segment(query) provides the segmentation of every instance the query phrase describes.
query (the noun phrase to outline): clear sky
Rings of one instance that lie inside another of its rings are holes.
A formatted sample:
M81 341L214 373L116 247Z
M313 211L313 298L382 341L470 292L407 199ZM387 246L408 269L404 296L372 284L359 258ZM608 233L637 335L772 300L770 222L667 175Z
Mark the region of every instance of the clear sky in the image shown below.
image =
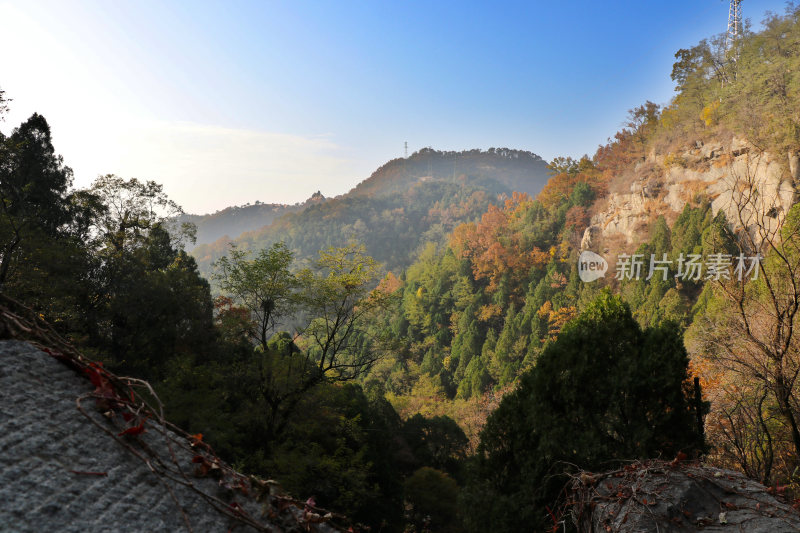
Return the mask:
M45 115L52 127L55 146L75 172L75 186L88 186L97 175L108 173L155 180L189 212L202 213L252 201L294 203L319 190L328 197L344 193L389 159L402 156L405 140L411 152L425 146L449 150L497 147L526 149L545 157L590 154L620 127L627 110L647 100L666 104L674 92L669 76L676 51L726 29L728 0L553 1L501 2L326 1L74 1L0 0L0 85L13 100L11 113L0 127L5 133L35 111ZM748 0L742 4L744 15L758 27L766 10L784 12L783 0Z

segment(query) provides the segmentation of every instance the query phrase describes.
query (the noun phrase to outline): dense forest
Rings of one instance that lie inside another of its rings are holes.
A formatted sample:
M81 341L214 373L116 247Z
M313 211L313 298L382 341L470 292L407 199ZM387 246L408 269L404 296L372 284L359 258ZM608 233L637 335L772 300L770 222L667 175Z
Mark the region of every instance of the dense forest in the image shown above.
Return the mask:
M541 190L530 178L529 167L545 164L531 153L502 149L487 153L498 168L463 174L457 164L487 157L485 152L442 153L424 149L407 160L396 160L348 195L286 214L263 230L228 244L196 250L204 269L187 251L197 230L157 183L102 175L87 189L72 189L72 172L55 150L47 121L37 113L0 138L0 282L3 292L31 306L85 352L115 371L150 380L174 423L202 437L241 471L279 481L287 490L345 514L371 531L556 531L567 526L564 485L575 469L604 470L632 459L692 457L742 471L790 499L800 497L800 400L798 393L800 346L795 330L800 303L800 206L781 214L759 212L757 185L747 176L736 176L739 220L728 220L701 189L673 222L654 212L646 240L616 251L662 259L664 276L609 276L594 283L581 282L577 269L582 237L606 195L637 170L650 151L671 155L661 172L681 163L676 152L699 141L738 135L747 139L753 153L782 154L788 170L800 147L800 9L790 8L784 16L769 16L762 32L748 33L729 47L721 36L677 52L673 73L677 95L664 107L648 102L632 109L623 128L589 158L557 158L546 165L550 178ZM689 256L728 260L729 275L682 275ZM737 258L755 258L744 276L736 276ZM0 91L0 118L11 103ZM493 172L505 164L508 170L503 182ZM439 173L443 179L417 179Z

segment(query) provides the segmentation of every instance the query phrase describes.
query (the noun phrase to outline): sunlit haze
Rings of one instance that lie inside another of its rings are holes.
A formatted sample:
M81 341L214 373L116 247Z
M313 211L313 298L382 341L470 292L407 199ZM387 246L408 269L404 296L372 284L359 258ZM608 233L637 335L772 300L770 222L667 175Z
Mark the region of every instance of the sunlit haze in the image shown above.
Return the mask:
M0 126L5 133L36 111L51 123L55 146L75 172L75 187L88 186L97 175L109 173L158 181L187 212L204 213L247 202L290 203L302 201L319 189L326 197L345 193L387 160L402 156L406 140L410 153L426 146L448 150L501 147L530 150L545 158L590 153L617 130L630 106L649 100L665 104L674 90L669 75L676 51L725 30L728 3L717 0L662 2L522 2L518 3L414 2L52 2L0 1L0 86L12 100L10 114ZM757 26L766 10L783 12L783 1L751 0L743 4L746 16Z

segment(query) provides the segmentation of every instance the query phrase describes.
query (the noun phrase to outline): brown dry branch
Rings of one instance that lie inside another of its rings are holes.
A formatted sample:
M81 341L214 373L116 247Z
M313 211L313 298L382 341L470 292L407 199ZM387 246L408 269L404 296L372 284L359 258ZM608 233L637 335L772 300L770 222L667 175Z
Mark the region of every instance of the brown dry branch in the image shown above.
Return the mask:
M700 353L712 363L728 385L754 391L745 402L739 402L739 397L722 388L713 407L724 429L727 422L729 431L720 430L719 434L739 454L751 455L742 446L743 433L734 425L738 418L758 423L760 436L769 448L763 456L766 462L759 467L761 477L766 482L773 473L772 457L777 457L776 443L780 441L770 431L768 421L773 418L783 424L792 448L792 458L784 467L784 476L789 476L800 464L800 398L798 394L798 378L800 374L800 342L796 330L800 309L800 225L783 211L782 197L791 193L782 181L774 191L766 184L766 155L750 150L729 165L726 210L732 217L734 244L742 257L764 256L757 266L758 280L721 279L714 282L715 292L727 302L730 311L702 317L694 325ZM777 417L772 417L769 408L776 410ZM734 404L725 406L732 397ZM745 457L751 464L753 458ZM749 467L743 462L740 467Z

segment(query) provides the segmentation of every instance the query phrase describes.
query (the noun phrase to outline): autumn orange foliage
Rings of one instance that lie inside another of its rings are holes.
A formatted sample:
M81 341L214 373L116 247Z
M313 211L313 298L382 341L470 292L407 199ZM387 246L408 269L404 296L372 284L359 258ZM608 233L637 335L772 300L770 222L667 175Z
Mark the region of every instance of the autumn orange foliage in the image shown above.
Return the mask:
M556 206L570 196L577 182L585 181L585 177L581 174L560 173L551 177L537 197L544 207L549 208Z
M377 290L385 294L392 294L396 291L402 287L402 282L391 271L378 283Z
M526 250L522 230L522 217L533 202L527 194L515 192L506 201L502 208L492 205L477 224L471 223L461 225L454 230L450 244L458 256L470 260L476 280L487 279L489 283L487 289L490 293L496 291L502 278L507 275L512 282L519 282L526 278L531 268L545 266L549 260L548 254L536 247Z
M548 338L541 341L544 342L549 339L554 341L566 323L578 315L578 311L576 307L570 306L554 310L550 301L546 301L537 312L540 319L548 321Z
M590 220L589 214L583 206L576 205L570 208L566 213L565 228L571 227L579 234L583 232L585 228L589 226Z

